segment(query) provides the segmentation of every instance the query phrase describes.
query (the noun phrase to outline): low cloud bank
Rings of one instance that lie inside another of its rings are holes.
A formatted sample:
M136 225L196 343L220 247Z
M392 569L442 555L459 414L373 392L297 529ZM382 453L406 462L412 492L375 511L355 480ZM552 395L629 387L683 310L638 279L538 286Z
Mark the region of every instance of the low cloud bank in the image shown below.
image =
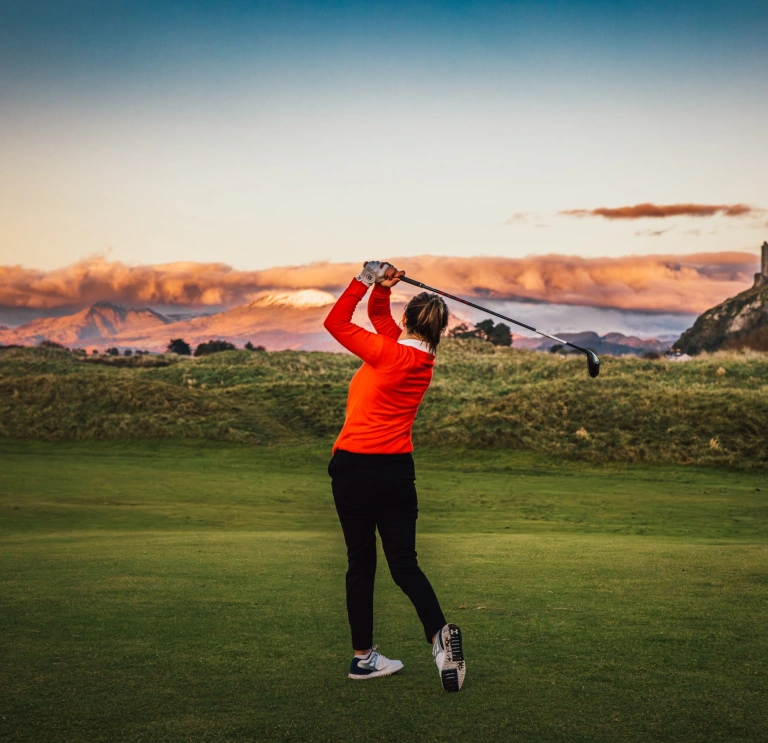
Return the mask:
M536 256L518 259L485 257L465 258L427 256L388 259L415 279L461 296L535 301L632 310L674 312L700 312L749 287L759 264L757 255L745 251L678 255L629 256L617 258L585 258L557 255ZM179 263L133 267L97 256L51 272L12 266L0 267L0 306L46 309L86 306L101 300L131 306L183 305L189 307L233 307L250 302L267 292L313 289L338 293L359 271L360 263L317 263L241 272L221 263Z

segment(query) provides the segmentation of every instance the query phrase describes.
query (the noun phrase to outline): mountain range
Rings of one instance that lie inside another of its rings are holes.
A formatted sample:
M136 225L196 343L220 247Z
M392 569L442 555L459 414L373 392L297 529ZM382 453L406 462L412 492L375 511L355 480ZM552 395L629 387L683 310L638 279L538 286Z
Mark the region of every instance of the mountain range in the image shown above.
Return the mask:
M214 314L178 319L171 318L151 309L132 309L101 301L72 315L36 319L14 328L0 327L0 345L36 345L45 340L56 342L68 347L103 350L108 347L143 349L158 352L164 351L172 338L182 338L194 348L197 344L213 339L227 340L241 347L248 341L271 350L283 349L337 351L343 350L323 328L323 322L335 297L327 292L309 289L297 291L267 294L248 304ZM662 340L641 338L614 333L601 336L593 332L560 334L563 339L591 347L597 352L617 355L634 354L639 355L649 351L665 352L671 344ZM547 351L555 343L547 339L525 337L514 334L513 346ZM355 314L354 321L367 327L366 309L362 305ZM402 311L403 301L393 300L393 315L397 318ZM449 327L457 324L462 320L452 315Z
M54 341L63 345L77 347L98 346L104 341L124 333L138 335L171 324L171 320L151 309L129 309L107 302L98 302L90 307L71 315L60 317L38 318L13 329L5 328L0 329L0 343L6 344L17 343L23 345L33 345L45 340Z
M328 308L336 299L330 293L311 290L265 295L247 305L214 314L174 320L151 309L127 309L110 303L98 302L89 308L65 317L40 318L11 329L0 330L0 344L35 345L46 339L66 346L101 350L111 346L164 352L171 338L183 338L193 346L217 337L241 345L248 341L273 349L288 348L315 350L338 350L338 346L321 327Z
M643 339L636 336L629 336L616 332L608 333L602 336L592 331L585 331L576 333L557 333L558 337L584 347L589 348L598 354L619 356L624 355L640 355L651 352L662 354L669 350L672 345L672 339ZM542 351L549 350L559 344L549 339L545 339L515 336L513 346L520 348L529 348Z

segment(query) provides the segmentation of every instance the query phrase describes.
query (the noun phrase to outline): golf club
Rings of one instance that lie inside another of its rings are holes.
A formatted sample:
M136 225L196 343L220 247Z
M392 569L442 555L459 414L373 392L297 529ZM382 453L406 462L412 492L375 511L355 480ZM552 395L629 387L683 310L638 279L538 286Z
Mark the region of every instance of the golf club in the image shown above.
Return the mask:
M495 316L522 327L562 344L569 346L585 354L587 358L588 370L590 377L594 378L598 376L600 368L600 362L596 354L592 351L560 338L543 332L526 324L500 314L496 312L455 296L443 291L426 285L418 281L401 275L400 281L410 284L453 300Z

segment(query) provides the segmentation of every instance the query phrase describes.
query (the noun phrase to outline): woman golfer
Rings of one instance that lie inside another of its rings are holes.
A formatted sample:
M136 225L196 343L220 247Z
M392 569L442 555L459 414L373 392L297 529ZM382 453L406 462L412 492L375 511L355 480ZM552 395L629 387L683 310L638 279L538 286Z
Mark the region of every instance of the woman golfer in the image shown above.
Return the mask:
M380 655L373 644L373 608L377 528L392 577L414 605L439 670L444 691L459 692L466 671L459 626L447 624L434 591L416 562L415 533L418 510L411 430L419 406L431 380L436 350L448 319L448 308L439 296L423 292L408 302L403 317L404 331L393 320L390 310L390 290L404 273L387 264L375 261L367 263L334 305L324 324L333 337L364 362L350 383L345 423L333 447L333 456L328 468L336 507L347 547L346 600L354 653L348 677L359 680L389 675L403 669L403 663ZM373 284L367 312L377 333L372 333L352 323L353 311Z

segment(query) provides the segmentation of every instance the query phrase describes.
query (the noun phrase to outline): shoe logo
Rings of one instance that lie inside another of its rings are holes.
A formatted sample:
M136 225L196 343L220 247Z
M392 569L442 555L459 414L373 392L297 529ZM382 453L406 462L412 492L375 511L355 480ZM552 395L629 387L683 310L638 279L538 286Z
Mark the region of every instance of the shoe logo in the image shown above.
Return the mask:
M357 659L358 667L372 670L376 670L376 661L379 655L373 654L372 656L364 660Z

